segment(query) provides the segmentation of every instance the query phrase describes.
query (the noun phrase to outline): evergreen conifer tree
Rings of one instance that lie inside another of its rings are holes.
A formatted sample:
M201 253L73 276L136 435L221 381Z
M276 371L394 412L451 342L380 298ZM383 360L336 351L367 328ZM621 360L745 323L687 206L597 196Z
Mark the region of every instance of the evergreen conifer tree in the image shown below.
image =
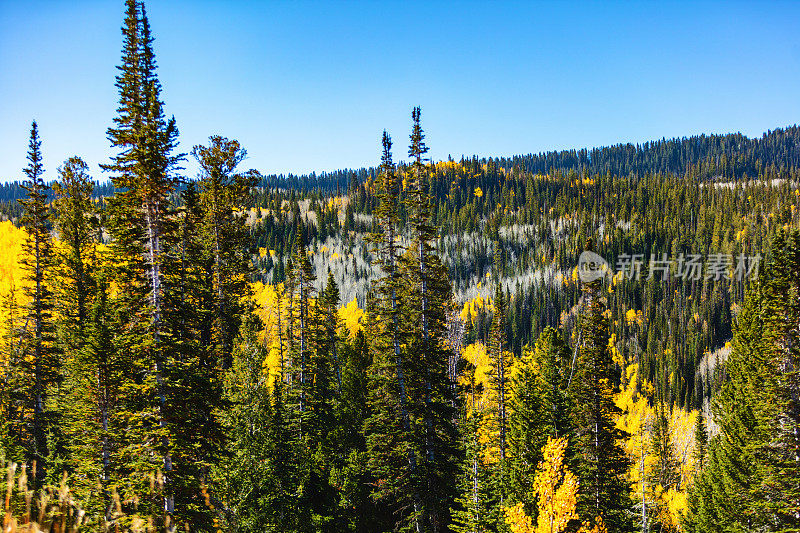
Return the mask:
M236 212L248 207L250 203L250 189L259 177L254 171L242 173L237 171L238 165L247 157L247 153L237 141L218 136L211 136L208 146L196 145L191 152L200 165L199 201L202 206L203 218L201 229L208 247L208 254L212 260L214 293L215 295L213 341L217 358L225 369L229 367L233 340L237 335L239 318L243 311L239 299L247 293L249 287L251 258L248 232L245 223L245 217Z
M226 411L226 426L231 435L232 453L228 467L223 472L225 479L225 497L228 502L226 520L231 529L247 532L276 531L300 531L298 500L298 443L291 427L290 414L286 411L282 379L275 380L271 392L267 373L263 371L265 353L258 338L259 326L252 315L247 315L241 329L241 336L235 344L232 367L226 372L225 381L226 398L231 402L231 408Z
M798 459L796 404L797 343L799 313L796 298L800 268L800 258L797 252L800 236L797 231L790 233L780 232L775 238L770 249L770 259L764 271L750 288L738 316L731 351L726 364L728 380L717 395L713 407L720 432L709 441L707 463L689 495L690 511L688 525L697 531L764 530L792 531L800 528L800 506L797 499L800 487L796 474Z
M165 473L165 520L170 523L174 507L172 463L170 436L171 417L178 415L169 410L165 378L170 362L169 337L164 326L164 274L165 252L173 232L169 201L178 179L175 174L184 155L174 153L178 132L174 118L165 119L161 97L161 86L157 77L152 33L143 2L127 0L124 22L122 60L116 82L120 97L117 117L106 133L111 145L119 151L104 168L113 173L112 180L117 192L109 204L109 225L116 268L114 277L120 289L114 303L119 321L117 340L119 351L127 356L120 413L128 430L116 461L124 477L141 486L147 482L147 473L158 469Z
M88 174L88 167L84 161L78 157L71 157L59 170L59 181L53 184L53 191L55 195L55 226L60 240L65 246L65 250L56 258L59 265L59 277L63 280L58 291L58 309L62 322L62 335L65 347L69 351L80 349L84 338L85 329L92 300L94 276L93 271L96 267L95 238L98 221L92 199L94 183Z
M571 400L575 406L573 423L576 430L575 445L579 460L577 471L581 487L578 504L578 515L585 517L601 516L610 529L617 531L630 531L632 515L628 509L629 488L625 476L628 469L628 460L619 444L625 437L623 431L617 428L615 418L620 409L614 404L614 384L619 381L609 349L609 329L605 303L600 295L600 279L584 284L584 310L581 318L581 344L574 378L571 384Z
M421 425L415 425L415 439L422 447L420 461L422 504L420 508L423 528L435 532L444 530L450 522L449 510L456 493L456 479L458 464L458 435L454 422L457 415L452 396L453 390L448 373L449 349L447 334L447 314L452 302L452 290L447 273L433 247L437 232L432 219L430 189L428 177L429 170L423 162L428 150L420 123L420 107L412 110L412 132L410 138L409 155L412 159L410 191L407 198L412 242L401 263L404 310L403 318L408 336L410 405Z
M399 528L408 528L419 533L423 531L422 500L419 476L418 449L412 433L412 419L408 378L410 367L406 350L401 349L407 338L401 323L401 311L405 305L400 280L398 231L399 221L397 214L399 185L391 155L391 139L385 131L382 138L383 147L379 183L379 204L375 213L380 230L370 237L376 249L377 262L383 275L373 286L368 299L367 327L372 363L369 373L369 403L370 415L364 422L369 469L376 482L373 492L374 500L392 515Z
M22 224L28 233L24 246L24 255L21 263L26 273L29 284L24 291L29 302L26 324L22 329L22 350L17 361L21 371L11 388L21 407L14 422L19 427L16 431L21 446L24 451L24 461L32 468L35 461L34 488L39 488L48 473L48 459L56 450L50 449L48 441L58 429L58 410L56 388L61 379L60 359L53 316L53 294L49 275L53 260L52 244L50 232L50 210L46 200L50 187L44 182L41 146L37 124L34 120L31 129L28 153L28 166L23 170L27 178L22 185L28 197L19 201L23 208Z
M537 466L541 459L541 454L548 437L558 438L570 435L569 417L570 413L567 392L567 374L571 353L560 333L552 327L548 327L539 336L532 350L524 353L518 372L511 380L509 428L510 482L513 499L524 504L527 512L533 514L535 507L533 487ZM569 453L564 459L568 461L573 457Z

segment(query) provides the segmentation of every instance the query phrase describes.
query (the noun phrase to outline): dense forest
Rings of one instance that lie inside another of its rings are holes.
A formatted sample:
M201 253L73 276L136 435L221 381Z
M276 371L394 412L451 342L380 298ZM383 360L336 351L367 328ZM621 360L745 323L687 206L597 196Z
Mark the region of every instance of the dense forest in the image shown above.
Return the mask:
M24 177L0 187L0 460L7 466L2 531L461 532L535 533L800 531L800 218L800 128L793 126L750 139L739 134L705 136L524 156L433 161L428 155L420 107L412 108L408 144L376 135L375 167L308 175L268 176L241 167L248 152L238 141L217 134L181 155L177 120L167 115L157 72L152 30L142 0L125 0L121 62L116 80L120 103L106 134L115 154L96 176L79 156L70 157L54 173L41 164L48 142L31 126ZM587 251L605 260L597 276L587 276L582 264ZM182 166L191 157L199 175L184 176Z

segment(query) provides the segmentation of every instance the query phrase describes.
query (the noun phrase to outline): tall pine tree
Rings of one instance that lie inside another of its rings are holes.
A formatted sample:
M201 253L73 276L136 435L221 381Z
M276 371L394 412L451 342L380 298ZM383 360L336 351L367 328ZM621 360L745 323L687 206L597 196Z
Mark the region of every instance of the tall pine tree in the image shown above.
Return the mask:
M12 387L20 407L15 421L19 443L24 451L24 457L20 458L32 467L35 461L34 488L39 488L48 473L48 459L56 452L49 444L57 444L59 439L55 434L58 430L58 407L55 394L60 378L60 359L53 317L53 296L49 273L53 259L48 198L49 186L44 182L41 146L37 124L34 120L31 129L28 153L28 166L23 170L27 178L22 185L28 197L19 201L23 208L22 224L28 235L23 248L24 252L22 263L28 282L25 293L29 303L26 323L22 329L22 349L18 359L20 370Z
M122 388L122 415L128 430L117 460L123 475L140 484L146 482L147 472L159 468L165 473L165 508L168 522L174 509L169 428L170 418L177 414L169 412L165 377L170 361L169 339L165 337L163 320L165 247L172 233L169 199L178 180L175 173L183 156L174 154L178 132L174 118L165 119L161 97L161 86L157 77L152 33L143 3L136 0L127 0L124 22L122 60L116 82L120 97L118 115L107 132L111 145L120 151L104 168L113 173L112 181L118 191L110 202L109 226L117 270L114 276L120 290L114 302L119 320L118 349L127 356L125 383Z
M626 479L628 461L619 443L625 438L624 432L616 427L616 419L619 409L614 402L614 388L620 380L609 350L609 327L605 303L601 295L601 279L583 284L583 311L580 317L582 342L570 391L571 399L575 407L573 424L576 432L575 444L578 457L577 473L581 487L578 504L578 515L586 518L601 517L610 529L616 531L630 531L632 527L632 513L628 510L629 490Z

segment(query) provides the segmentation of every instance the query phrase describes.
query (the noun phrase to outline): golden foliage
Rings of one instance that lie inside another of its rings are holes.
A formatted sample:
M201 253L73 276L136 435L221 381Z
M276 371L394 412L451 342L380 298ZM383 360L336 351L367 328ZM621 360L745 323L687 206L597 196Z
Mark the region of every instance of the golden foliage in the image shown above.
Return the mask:
M279 331L279 323L281 328L285 328L288 317L288 300L282 298L283 292L283 284L276 286L256 282L251 285L255 310L263 325L263 329L259 334L259 339L267 350L267 354L264 364L263 371L268 374L271 383L279 376L281 365L281 357L285 355L285 347L281 342L282 331ZM281 304L279 309L279 295L281 295Z
M286 357L286 331L289 315L289 299L285 297L283 283L276 286L255 282L251 286L255 312L262 322L263 328L259 333L259 339L267 350L267 354L264 364L264 372L269 374L271 383L279 374L281 365L281 357ZM362 328L362 323L365 312L359 308L355 299L337 311L339 316L351 337L356 335ZM280 309L278 304L280 299Z
M567 438L549 438L542 451L543 458L538 467L534 483L534 490L537 496L538 517L535 529L530 517L526 514L522 503L503 508L505 521L512 533L562 533L571 521L578 519L576 507L579 484L576 476L564 466L564 457L567 445ZM592 530L586 522L581 529L581 533L606 531L602 520L599 516Z
M472 378L477 389L482 389L482 393L475 398L475 410L481 413L488 404L489 375L490 367L488 353L484 344L480 343L474 343L465 347L462 353L462 358L472 364L474 368L473 376L467 376L462 373L460 377L462 387L468 387ZM468 402L470 410L473 406Z
M534 531L531 518L525 513L522 503L519 503L512 507L504 507L505 521L512 533L534 533Z
M363 329L362 322L365 314L364 310L360 309L355 298L352 301L338 311L339 315L351 337L354 337L359 331Z
M587 521L584 522L578 532L579 533L608 533L608 530L605 525L602 516L598 516L595 518L595 522L593 526Z
M654 504L657 510L658 520L666 530L680 531L681 516L687 512L687 497L686 488L691 484L696 468L694 457L694 429L698 412L695 410L688 412L677 407L671 408L667 407L669 414L669 429L671 442L679 465L680 481L677 487L664 488L659 485L652 486L642 481L647 479L657 466L658 460L651 450L651 438L650 433L655 415L654 387L645 380L640 380L640 388L637 392L637 381L638 365L632 364L627 366L621 389L614 401L622 412L617 421L616 426L630 435L623 444L623 448L631 463L628 478L632 485L631 498L638 503L641 502L643 489L645 499Z
M0 224L0 295L7 295L12 285L16 291L24 285L25 272L20 262L23 251L23 245L27 237L27 233L22 229L16 227L9 221L2 221Z
M534 483L534 490L537 495L539 513L537 523L536 533L560 533L566 528L570 520L577 519L576 506L576 500L579 484L577 477L564 466L564 457L568 439L564 438L555 439L549 438L543 449L543 459L538 468Z
M626 320L629 325L639 324L643 324L643 316L641 310L628 309L625 316Z
M474 321L477 316L479 310L484 308L486 305L486 301L479 295L465 303L460 314L460 319L465 323L469 321L474 324ZM480 289L480 282L478 286Z

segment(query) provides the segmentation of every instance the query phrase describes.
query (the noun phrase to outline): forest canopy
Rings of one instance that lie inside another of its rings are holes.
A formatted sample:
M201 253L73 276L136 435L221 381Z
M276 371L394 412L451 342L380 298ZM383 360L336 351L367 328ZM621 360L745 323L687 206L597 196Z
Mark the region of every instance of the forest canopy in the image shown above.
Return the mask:
M410 108L411 136L399 142L386 131L376 138L374 166L321 174L276 176L245 168L247 149L236 139L214 133L187 154L178 153L178 120L168 114L158 73L153 32L142 0L125 0L117 77L118 109L106 126L113 154L97 176L78 155L53 170L42 165L47 143L33 120L21 180L0 187L0 458L7 467L3 531L476 532L800 531L800 217L800 130L795 125L751 139L737 133L509 157L431 160L420 107ZM596 257L604 269L587 278L584 257ZM199 173L188 177L182 166L191 158Z

